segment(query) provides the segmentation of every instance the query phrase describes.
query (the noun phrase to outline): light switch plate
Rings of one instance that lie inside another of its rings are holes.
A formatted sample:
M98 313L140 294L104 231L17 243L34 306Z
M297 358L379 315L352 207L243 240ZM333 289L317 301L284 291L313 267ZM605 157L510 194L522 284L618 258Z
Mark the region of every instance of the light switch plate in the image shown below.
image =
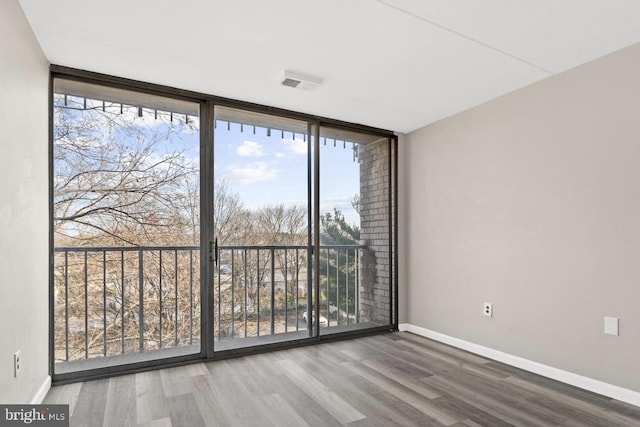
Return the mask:
M608 335L620 336L619 335L619 319L617 318L604 316L604 333Z

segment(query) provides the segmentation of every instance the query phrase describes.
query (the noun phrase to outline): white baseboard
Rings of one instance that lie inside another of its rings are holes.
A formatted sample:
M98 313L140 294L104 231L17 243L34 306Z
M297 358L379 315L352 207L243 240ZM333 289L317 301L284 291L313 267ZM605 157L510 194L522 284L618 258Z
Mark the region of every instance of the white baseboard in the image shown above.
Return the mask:
M483 346L407 323L401 323L398 331L406 331L468 351L506 364L571 385L640 407L640 393L635 391L624 388L536 362Z
M31 404L41 404L49 390L51 386L51 376L47 375L42 384L32 399L30 403Z

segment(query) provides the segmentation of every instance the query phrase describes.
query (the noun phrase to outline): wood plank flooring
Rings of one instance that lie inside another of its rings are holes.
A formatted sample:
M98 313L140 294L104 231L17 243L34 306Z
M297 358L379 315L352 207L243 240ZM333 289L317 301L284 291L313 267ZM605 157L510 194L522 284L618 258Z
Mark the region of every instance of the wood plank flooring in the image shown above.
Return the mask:
M557 382L417 336L404 332L356 339L219 361L54 387L49 391L44 403L70 403L71 426L386 426L640 426L640 408Z

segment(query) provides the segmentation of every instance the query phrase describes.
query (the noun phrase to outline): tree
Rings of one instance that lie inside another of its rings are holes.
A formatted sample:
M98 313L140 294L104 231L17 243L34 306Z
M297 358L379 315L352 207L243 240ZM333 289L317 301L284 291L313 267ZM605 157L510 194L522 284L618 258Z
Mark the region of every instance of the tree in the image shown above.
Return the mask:
M216 182L214 188L214 233L218 240L219 245L240 244L247 241L248 237L254 234L252 227L253 223L250 219L251 213L244 207L239 195L231 191L227 181Z
M267 205L255 212L254 216L258 234L263 244L272 245L303 245L306 241L306 209L299 206L286 206L283 204Z
M327 212L321 215L320 219L321 237L321 243L327 245L357 245L360 239L360 230L358 226L347 223L341 211L334 209L333 215L331 212Z
M321 300L321 305L327 311L327 315L335 317L338 321L345 320L356 313L356 294L358 290L357 275L358 246L360 238L360 229L357 225L348 223L341 211L334 209L333 213L327 212L320 216L321 244L330 247L320 251L321 279L320 288L324 305ZM353 203L357 205L357 195Z
M64 241L74 240L82 244L114 244L145 245L165 243L175 236L196 233L194 213L198 210L197 199L198 167L185 156L187 148L180 143L182 135L197 130L197 124L194 118L179 119L168 112L155 112L156 120L140 118L138 107L56 95L54 113L54 230L58 239ZM175 233L176 228L182 228L182 233Z
M351 204L355 211L359 214L360 214L360 196L359 194L355 194L351 202Z
M284 313L288 307L293 308L291 295L296 295L296 280L307 261L306 252L307 226L305 209L298 206L288 206L278 204L265 206L253 211L240 208L234 217L240 216L240 222L234 223L242 232L232 232L230 228L225 226L226 221L217 229L226 230L227 236L220 235L219 240L226 245L220 255L221 261L220 271L233 272L233 274L220 274L215 276L221 293L214 296L218 308L227 307L226 312L215 313L220 336L230 336L240 329L246 317L250 318L252 327L257 334L257 323L261 324L262 333L270 333L269 329L264 330L265 325L264 316L277 318L277 324L281 327L286 324ZM242 206L237 195L225 189L227 196L223 199L229 204ZM240 310L230 313L230 308L237 306L237 300L241 301ZM280 276L286 285L282 288L278 285ZM271 311L271 303L272 291L274 300L274 312ZM245 296L244 282L248 284ZM276 277L276 281L272 284L271 277ZM293 247L306 246L301 250Z

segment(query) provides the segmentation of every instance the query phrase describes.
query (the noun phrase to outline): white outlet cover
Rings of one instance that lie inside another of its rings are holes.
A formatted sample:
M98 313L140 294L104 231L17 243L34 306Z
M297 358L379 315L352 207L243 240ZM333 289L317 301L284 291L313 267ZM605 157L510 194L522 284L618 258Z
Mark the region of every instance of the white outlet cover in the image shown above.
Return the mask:
M604 316L604 333L608 335L619 336L619 319L617 318Z
M20 373L21 369L21 351L17 351L14 355L14 377L18 377Z
M483 312L484 316L491 317L492 317L493 314L493 310L492 303L484 303L483 308Z

